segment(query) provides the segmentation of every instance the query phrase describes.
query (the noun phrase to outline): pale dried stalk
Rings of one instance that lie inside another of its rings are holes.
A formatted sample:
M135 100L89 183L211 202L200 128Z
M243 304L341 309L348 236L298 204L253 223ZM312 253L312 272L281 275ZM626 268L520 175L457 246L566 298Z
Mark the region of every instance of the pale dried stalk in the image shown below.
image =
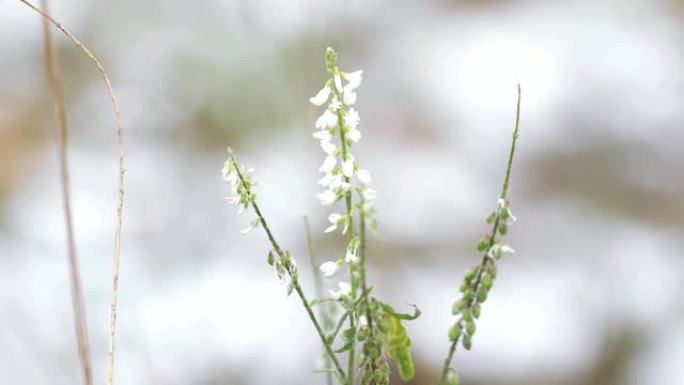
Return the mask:
M48 20L43 17L43 26L45 49L45 66L50 89L52 94L57 123L58 150L60 167L60 178L62 194L62 201L65 218L68 256L71 282L71 294L75 321L77 342L80 360L83 373L83 380L85 385L92 385L92 371L87 323L85 311L84 299L79 271L73 227L69 181L69 171L67 157L67 141L68 135L65 106L60 75L58 56ZM41 3L43 11L48 12L48 0L42 0Z
M113 379L114 344L116 327L116 313L118 298L119 262L120 257L121 241L122 216L124 196L124 183L125 163L124 144L123 140L124 130L121 120L120 108L110 82L107 72L99 61L90 51L87 47L64 27L61 23L57 21L48 14L26 0L18 0L20 1L41 15L61 31L95 64L103 79L112 105L114 110L117 127L118 144L119 152L119 183L117 213L113 262L112 291L109 331L108 346L107 385L113 385Z

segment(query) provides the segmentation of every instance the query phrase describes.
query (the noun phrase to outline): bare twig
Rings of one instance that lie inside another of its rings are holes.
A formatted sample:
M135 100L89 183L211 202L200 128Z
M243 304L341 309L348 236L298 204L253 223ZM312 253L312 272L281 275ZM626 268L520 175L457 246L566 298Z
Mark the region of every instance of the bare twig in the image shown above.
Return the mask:
M43 18L43 26L45 49L45 62L46 72L53 99L57 123L58 150L60 167L60 178L62 194L62 202L64 211L71 284L71 294L75 321L78 350L83 372L83 380L85 385L92 385L92 371L87 323L85 311L84 299L79 271L73 227L69 181L69 172L67 156L67 145L68 135L65 106L60 78L59 61L48 19ZM44 11L49 13L48 0L42 0L41 4Z
M123 209L124 193L124 181L125 165L124 142L123 143L124 129L121 120L120 108L110 82L107 72L99 61L90 51L85 45L72 34L59 22L54 19L47 13L26 0L18 0L20 1L41 15L61 31L94 63L101 75L105 84L115 115L117 129L119 156L119 183L117 213L113 262L112 293L110 313L108 348L107 384L112 385L113 381L114 344L116 325L116 313L118 298L119 264L121 244L122 213Z

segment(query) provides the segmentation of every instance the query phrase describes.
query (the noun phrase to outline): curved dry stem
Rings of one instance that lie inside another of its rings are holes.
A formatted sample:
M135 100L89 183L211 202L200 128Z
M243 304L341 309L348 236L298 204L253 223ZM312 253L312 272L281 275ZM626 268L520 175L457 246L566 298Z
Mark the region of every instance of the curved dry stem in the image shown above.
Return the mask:
M120 257L121 241L122 216L124 196L124 182L125 164L124 143L123 139L124 133L124 129L121 120L120 108L106 71L99 61L83 43L72 34L59 22L54 19L47 13L26 0L19 0L55 26L61 31L94 63L101 75L105 84L115 115L117 129L119 156L119 183L117 213L113 262L112 291L108 345L107 385L112 385L113 381L114 344L116 327L116 313L118 298L119 262Z
M48 20L43 17L43 28L45 48L45 66L50 89L52 94L57 123L57 130L60 177L60 182L62 193L62 203L65 219L65 227L67 239L67 246L71 284L71 292L76 330L77 343L83 375L84 384L89 385L93 384L92 371L87 323L85 308L74 235L71 205L71 197L69 183L69 170L67 156L67 143L68 135L65 106L62 87L60 79L59 60ZM41 0L42 9L48 12L48 0Z

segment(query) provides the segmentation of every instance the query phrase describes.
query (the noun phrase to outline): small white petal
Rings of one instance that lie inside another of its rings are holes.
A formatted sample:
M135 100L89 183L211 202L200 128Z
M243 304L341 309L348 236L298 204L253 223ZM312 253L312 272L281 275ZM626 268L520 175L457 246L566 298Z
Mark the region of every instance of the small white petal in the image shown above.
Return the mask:
M354 161L352 157L350 157L345 161L343 162L342 167L343 174L347 177L352 177L354 170Z
M372 179L370 174L367 170L363 169L362 169L358 171L357 172L357 177L361 183L366 184L367 184L371 183Z
M332 224L337 224L337 223L342 217L343 216L337 213L331 213L328 218L329 222L334 223Z
M317 183L320 185L325 186L329 186L333 181L335 178L336 177L329 173L326 173L323 178L320 179Z
M344 118L344 123L353 129L356 129L360 121L360 117L358 113L354 108L350 108Z
M347 137L354 143L358 143L361 138L361 132L358 130L354 128L347 133Z
M333 111L337 111L338 110L342 107L342 103L336 98L335 98L330 102L329 106Z
M333 154L336 150L337 149L335 144L331 142L325 141L321 141L320 144L321 147L325 153L329 155Z
M338 282L339 290L337 291L330 290L330 292L331 296L335 299L339 299L340 297L349 295L351 292L351 286L345 282Z
M337 229L337 225L332 225L327 228L326 228L324 232L327 233L331 232Z
M345 78L349 83L345 86L346 88L355 89L359 87L362 81L362 78L363 70L359 70L354 72L345 74Z
M332 155L328 155L325 159L323 164L322 165L319 169L319 171L327 173L330 173L335 167L337 163L337 157Z
M339 74L336 74L334 77L334 82L336 87L338 91L342 91L343 89L341 79Z
M357 97L357 96L354 90L352 89L345 88L343 92L343 101L345 105L349 106L355 104Z
M326 278L330 278L336 274L340 267L336 262L330 261L324 263L320 265L320 269Z
M310 98L309 100L312 104L317 106L321 106L325 103L326 103L330 94L331 90L326 86L318 92L315 96Z
M337 194L330 190L327 190L323 192L316 195L319 200L320 200L322 205L327 206L331 205L335 202L337 198Z
M322 141L326 141L328 142L332 140L332 136L328 130L322 130L314 133L313 136L314 137Z
M499 207L504 207L506 205L506 201L502 198L500 198L499 197L498 202Z
M345 257L345 261L348 263L357 263L359 260L358 256L355 255L355 253L348 251Z
M315 127L322 130L328 128L336 126L337 122L337 116L327 108L322 115L317 119L315 123Z
M365 201L373 201L375 200L377 196L377 192L376 190L371 188L368 188L364 190L362 194Z
M515 250L511 247L507 245L502 245L501 247L501 251L505 253L510 253L515 254Z

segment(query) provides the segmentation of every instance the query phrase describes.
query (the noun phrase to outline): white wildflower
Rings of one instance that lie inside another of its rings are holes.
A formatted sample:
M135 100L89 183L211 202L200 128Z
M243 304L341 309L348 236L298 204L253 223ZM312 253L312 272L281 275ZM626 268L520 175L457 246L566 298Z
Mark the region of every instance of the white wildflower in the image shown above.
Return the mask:
M348 296L351 292L351 286L345 282L338 282L339 290L337 291L330 290L330 293L333 298L337 300L344 296Z
M332 205L337 199L337 194L330 190L325 190L325 191L316 195L316 197L320 200L322 205L327 206Z
M354 143L358 143L361 138L361 132L357 129L353 128L355 129L350 129L348 133L347 134L347 138L348 138Z
M325 153L329 155L333 154L336 150L337 149L335 144L331 142L327 141L321 141L320 144L321 147Z
M358 125L360 121L360 117L358 113L354 108L350 108L344 118L344 123L353 129L357 128Z
M335 97L330 103L329 106L332 111L337 111L342 107L342 103Z
M343 174L347 177L351 177L353 175L354 169L354 161L353 157L349 156L348 156L347 160L344 161L342 165Z
M363 70L359 70L354 72L345 74L344 77L348 82L348 83L345 87L345 88L350 89L355 89L359 87L362 81L362 78Z
M337 90L341 92L342 90L343 92L343 88L340 75L338 74L340 73L336 73L334 76L334 82Z
M321 106L325 103L326 103L328 99L331 92L330 88L326 86L320 90L315 96L310 98L309 100L313 105L317 106Z
M375 189L371 188L366 188L363 192L362 194L365 201L373 201L375 200L377 196L377 192Z
M367 184L371 183L372 179L370 174L369 171L365 170L366 169L362 169L357 171L357 177L362 184Z
M359 261L359 257L353 252L348 250L345 257L345 261L348 263L356 263Z
M337 116L327 108L324 113L319 117L315 123L315 127L319 129L330 128L336 126L337 122Z
M507 245L502 245L501 248L500 248L503 253L508 253L515 254L515 250L511 247Z
M327 173L329 173L333 170L337 163L337 157L333 155L328 155L319 169L319 171Z
M340 267L340 266L337 262L330 261L328 262L321 264L319 268L326 278L329 278L335 275L338 271Z
M330 130L325 129L324 130L318 131L313 134L313 138L314 137L322 141L329 142L332 140L332 136L329 131Z
M344 217L341 215L337 213L333 213L329 215L328 219L332 224L330 227L326 228L325 232L331 232L337 229L338 225L342 221Z
M345 88L343 92L343 101L345 105L349 106L355 104L357 97L356 93L354 90Z

